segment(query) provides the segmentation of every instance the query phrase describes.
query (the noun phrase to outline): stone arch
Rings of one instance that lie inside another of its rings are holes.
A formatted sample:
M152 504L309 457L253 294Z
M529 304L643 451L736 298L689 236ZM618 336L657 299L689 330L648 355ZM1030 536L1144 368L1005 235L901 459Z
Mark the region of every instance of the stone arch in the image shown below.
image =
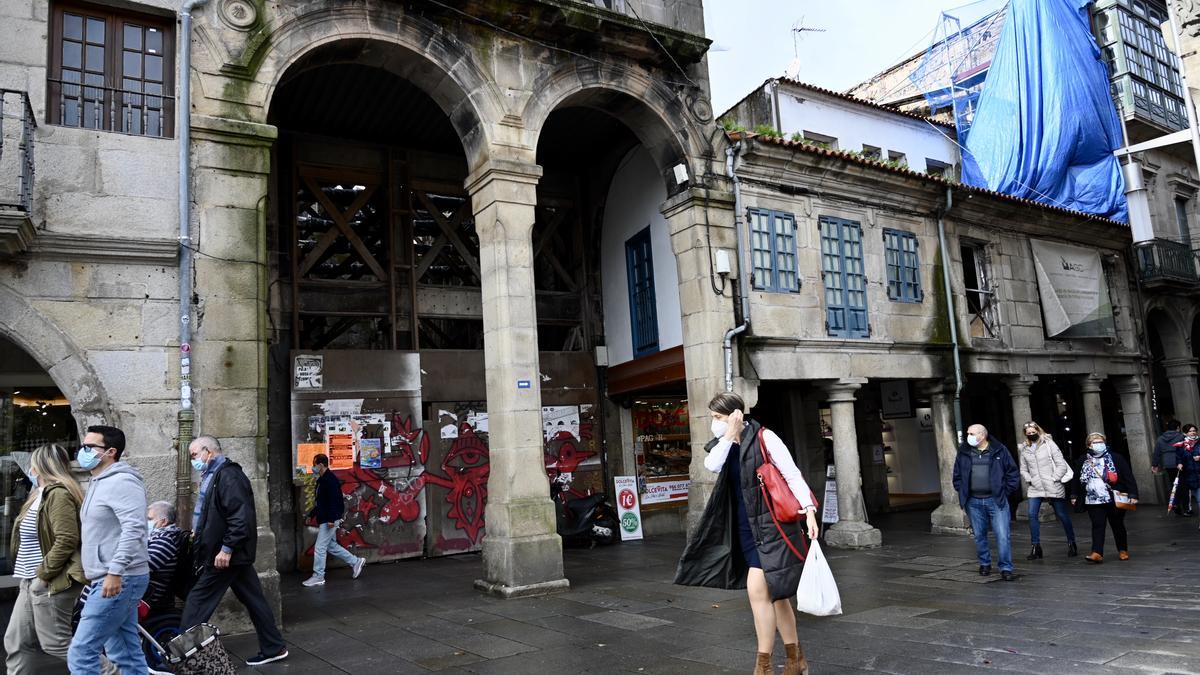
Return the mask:
M530 87L539 95L531 97L521 115L535 149L549 115L561 107L576 106L592 108L613 116L626 125L650 153L667 184L669 195L679 189L671 174L673 166L681 163L688 167L690 177L695 175L696 162L692 160L701 142L700 133L691 121L695 115L684 101L668 88L640 69L628 68L620 78L604 78L605 69L597 66L572 63L547 73Z
M49 319L31 307L23 297L11 288L0 284L0 334L26 352L43 368L70 403L73 416L81 430L91 424L104 424L120 425L119 417L111 405L99 377L67 335Z
M1176 313L1166 306L1152 306L1148 310L1146 316L1146 324L1155 330L1162 344L1165 358L1191 358L1190 337Z
M350 62L382 68L413 83L429 95L447 116L462 141L469 166L472 170L485 162L493 125L505 116L503 98L492 81L479 66L471 49L438 25L420 16L408 14L385 3L371 3L363 6L334 8L327 6L264 28L244 53L240 63L261 86L248 89L246 103L258 112L264 123L275 92L287 75L301 69L342 62Z

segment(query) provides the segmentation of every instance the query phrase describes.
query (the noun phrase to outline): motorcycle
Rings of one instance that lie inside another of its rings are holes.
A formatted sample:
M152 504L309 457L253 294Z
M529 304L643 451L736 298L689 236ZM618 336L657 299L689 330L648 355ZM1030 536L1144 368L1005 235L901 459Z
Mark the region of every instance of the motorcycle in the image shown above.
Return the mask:
M561 473L551 481L551 497L555 504L557 531L565 545L592 548L598 544L613 544L619 539L618 518L615 508L607 502L606 494L599 493L571 498L569 489L572 478L571 473Z

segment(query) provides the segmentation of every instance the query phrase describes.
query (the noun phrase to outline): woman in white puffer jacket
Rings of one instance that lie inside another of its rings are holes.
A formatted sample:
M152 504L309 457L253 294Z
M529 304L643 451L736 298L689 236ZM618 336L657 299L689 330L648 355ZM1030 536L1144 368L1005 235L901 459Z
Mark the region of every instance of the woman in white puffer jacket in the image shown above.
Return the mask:
M1025 440L1019 446L1021 477L1028 485L1028 503L1032 548L1027 560L1041 559L1044 555L1040 542L1040 509L1043 501L1049 501L1068 538L1068 557L1077 556L1077 548L1066 497L1066 485L1073 477L1073 471L1052 438L1036 422L1030 421L1023 426Z

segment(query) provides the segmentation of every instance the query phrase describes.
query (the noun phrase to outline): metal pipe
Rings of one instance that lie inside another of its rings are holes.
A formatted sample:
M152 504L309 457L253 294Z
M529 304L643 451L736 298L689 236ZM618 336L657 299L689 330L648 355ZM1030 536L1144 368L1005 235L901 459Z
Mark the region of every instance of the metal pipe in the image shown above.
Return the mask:
M188 450L194 431L194 412L192 408L191 369L191 332L192 268L193 262L190 227L190 90L192 10L207 3L209 0L186 0L180 11L180 55L177 73L179 92L176 109L176 130L179 146L178 164L179 266L180 385L180 410L178 414L178 442L176 488L177 509L182 526L188 526L191 514L191 468Z
M955 387L953 399L953 409L957 441L960 445L963 440L963 426L960 396L963 385L963 380L957 326L956 310L952 292L951 275L949 260L949 255L946 245L944 217L953 206L952 189L947 186L946 193L946 203L944 208L939 208L937 212L937 222L944 286L944 295L946 302L952 347L955 375Z
M742 142L738 142L726 149L726 171L732 182L734 191L734 224L739 282L738 283L738 293L741 305L742 323L726 332L723 340L726 391L733 392L732 338L735 336L749 330L751 315L749 296L749 279L742 238L742 213L743 209L740 182L736 172L736 163L743 147Z

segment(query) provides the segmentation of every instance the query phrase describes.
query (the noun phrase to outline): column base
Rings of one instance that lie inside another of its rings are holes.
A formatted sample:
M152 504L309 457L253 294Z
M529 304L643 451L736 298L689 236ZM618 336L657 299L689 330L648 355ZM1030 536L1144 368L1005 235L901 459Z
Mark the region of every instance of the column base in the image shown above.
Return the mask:
M882 546L882 532L867 523L858 521L844 521L831 525L825 536L825 544L832 548L853 549L878 548Z
M491 595L507 599L545 595L568 591L570 587L569 579L562 579L518 586L509 586L502 583L489 581L482 579L475 580L474 585L475 589Z
M931 515L931 533L939 535L962 535L969 534L970 530L969 522L965 513L957 504L953 505L941 504Z

